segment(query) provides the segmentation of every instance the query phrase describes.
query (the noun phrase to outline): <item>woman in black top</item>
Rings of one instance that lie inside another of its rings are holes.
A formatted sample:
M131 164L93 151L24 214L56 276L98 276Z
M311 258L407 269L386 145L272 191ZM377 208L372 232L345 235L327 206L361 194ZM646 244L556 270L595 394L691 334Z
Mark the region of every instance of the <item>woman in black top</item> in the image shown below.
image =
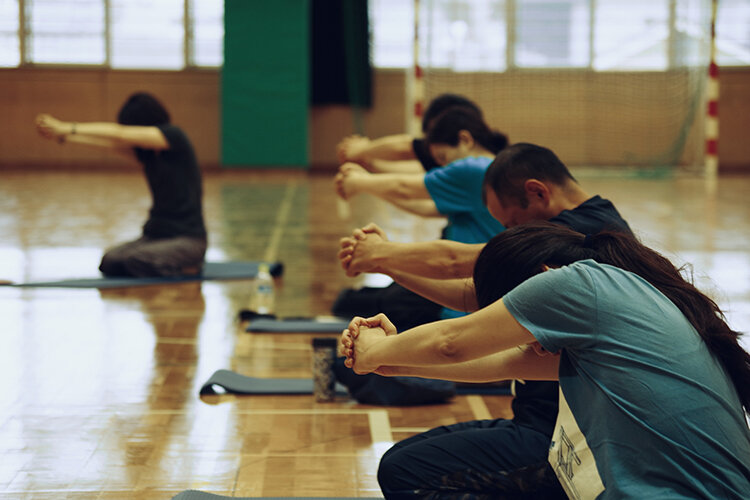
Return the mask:
M102 273L109 276L169 276L198 273L202 270L207 243L202 211L202 188L201 173L190 141L181 129L171 124L169 114L162 104L150 94L139 92L130 96L119 112L117 122L65 122L46 114L38 115L35 126L42 137L57 141L61 144L74 143L107 148L136 158L142 165L152 196L152 206L141 237L108 250L103 257L99 268Z

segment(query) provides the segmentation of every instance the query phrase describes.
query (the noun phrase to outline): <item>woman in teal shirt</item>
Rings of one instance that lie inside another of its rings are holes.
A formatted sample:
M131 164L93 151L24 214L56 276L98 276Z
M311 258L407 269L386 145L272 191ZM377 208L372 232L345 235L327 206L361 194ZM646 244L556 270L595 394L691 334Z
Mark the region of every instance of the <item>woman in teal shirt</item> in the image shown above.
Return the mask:
M550 466L570 498L666 498L745 499L750 488L750 436L745 415L750 406L750 356L738 343L739 334L726 324L716 304L690 284L668 260L624 233L603 233L585 236L567 228L538 222L508 229L489 242L476 262L474 277L478 303L484 308L468 316L429 324L395 335L387 318L357 319L342 339L342 350L356 371L429 377L476 382L518 377L528 379L560 379L560 410L549 456ZM432 493L438 498L455 494L501 495L495 488L503 479L493 477L494 464L484 462L480 455L452 450L466 462L466 476L454 475L441 482L422 485L417 494ZM416 492L384 491L386 498L408 498ZM383 327L358 329L358 325Z

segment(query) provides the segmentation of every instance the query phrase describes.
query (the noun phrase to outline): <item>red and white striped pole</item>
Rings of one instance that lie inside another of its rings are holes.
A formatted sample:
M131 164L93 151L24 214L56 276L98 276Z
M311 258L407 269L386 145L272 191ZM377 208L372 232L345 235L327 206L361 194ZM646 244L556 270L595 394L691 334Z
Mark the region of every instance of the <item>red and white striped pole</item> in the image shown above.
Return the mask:
M709 70L707 88L707 112L705 128L705 161L706 177L709 179L716 179L719 165L718 152L719 126L719 71L716 62L716 21L718 0L712 0L711 21L710 58Z
M413 51L413 70L410 93L411 97L411 105L408 111L411 115L409 131L415 137L420 135L424 110L424 87L422 67L420 65L420 38L419 34L420 18L420 0L414 0L414 28Z

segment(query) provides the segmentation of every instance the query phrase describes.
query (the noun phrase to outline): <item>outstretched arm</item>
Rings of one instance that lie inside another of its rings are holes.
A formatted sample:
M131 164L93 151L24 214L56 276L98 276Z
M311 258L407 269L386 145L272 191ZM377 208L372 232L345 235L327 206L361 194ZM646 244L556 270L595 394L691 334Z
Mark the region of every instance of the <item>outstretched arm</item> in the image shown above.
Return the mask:
M392 323L382 314L366 320L368 326L379 327L373 330L358 327L357 322L362 323L359 317L341 337L341 353L347 357L347 365L353 368L356 373L367 373L380 370L383 374L416 373L438 377L470 377L471 368L481 370L481 375L472 380L496 380L524 376L539 379L548 379L554 370L546 363L535 364L534 371L524 373L489 370L494 363L490 360L477 361L492 355L495 361L517 368L520 355L522 360L534 359L530 353L522 355L504 352L516 347L537 342L532 334L517 322L507 309L501 299L475 313L459 318L425 324L396 335L383 334L394 329ZM540 356L552 360L553 356ZM537 355L533 349L528 349ZM391 367L406 367L401 369Z
M420 173L388 174L372 174L350 164L343 164L335 178L335 184L337 192L342 198L347 199L361 193L368 193L390 202L418 199L431 199L424 182L424 174Z
M410 274L427 278L444 279L466 278L472 276L475 262L484 244L467 244L444 240L438 240L426 242L404 243L387 241L376 234L371 235L366 231L361 231L348 238L342 239L339 255L342 265L352 277L362 272L380 272L389 274L406 272Z
M160 150L169 148L169 144L159 128L152 126L138 126L122 125L111 122L67 122L59 120L47 114L40 114L36 120L36 126L39 134L43 137L64 142L68 141L82 144L115 149L139 147L146 149Z
M411 160L415 159L412 143L413 138L407 134L400 134L387 136L372 140L366 137L355 135L344 138L337 146L337 155L340 163L352 161L370 169L376 160L386 160L390 161Z
M391 272L387 274L396 282L405 288L445 307L459 311L472 312L478 310L474 286L471 278L448 279L431 279L404 272Z
M384 376L413 376L425 378L448 380L459 382L485 383L511 379L536 380L558 380L559 355L551 355L541 356L529 345L525 345L503 351L474 360L462 363L424 367L400 367L382 366L375 372Z

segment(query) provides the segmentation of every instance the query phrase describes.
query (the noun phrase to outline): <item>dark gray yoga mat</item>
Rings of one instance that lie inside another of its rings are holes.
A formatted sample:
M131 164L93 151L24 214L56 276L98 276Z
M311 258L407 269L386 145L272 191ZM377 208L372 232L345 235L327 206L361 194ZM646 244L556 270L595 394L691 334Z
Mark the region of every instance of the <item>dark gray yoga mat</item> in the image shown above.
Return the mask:
M286 394L313 394L313 380L305 378L267 378L249 377L229 370L221 369L216 371L202 387L200 391L201 395L217 394L216 385L228 393L237 394L275 395ZM346 387L336 383L336 393L347 394Z
M297 318L276 319L268 318L259 318L250 321L246 328L246 332L257 333L333 333L340 334L348 325L350 320L344 319L331 319Z
M206 262L201 274L170 277L151 277L147 278L125 277L102 277L79 279L69 279L56 281L20 283L0 283L0 286L29 287L93 288L116 288L162 284L177 283L192 281L210 280L245 279L254 278L258 272L259 262L251 261L239 261L235 262ZM271 264L271 275L280 276L283 272L283 265L278 262Z
M192 490L186 490L173 497L172 500L382 500L382 497L295 497L232 497Z
M313 379L299 378L265 378L249 377L229 370L221 369L216 371L202 387L200 391L201 395L217 394L215 386L222 388L225 392L233 394L263 395L300 394L313 394ZM510 387L506 385L481 384L471 385L463 385L459 384L456 389L456 393L460 395L510 395ZM347 388L337 382L336 387L336 393L342 395L348 394Z

